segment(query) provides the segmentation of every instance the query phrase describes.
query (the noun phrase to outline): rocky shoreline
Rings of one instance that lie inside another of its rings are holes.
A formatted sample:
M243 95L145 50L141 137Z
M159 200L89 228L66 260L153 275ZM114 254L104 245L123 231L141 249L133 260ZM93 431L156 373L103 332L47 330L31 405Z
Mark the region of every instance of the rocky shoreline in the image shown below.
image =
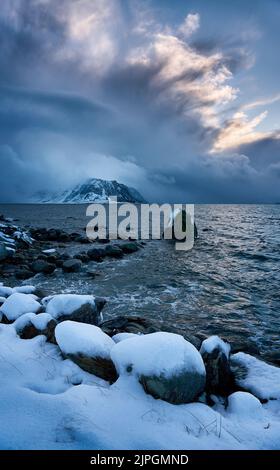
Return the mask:
M86 236L78 233L69 233L60 229L32 228L28 230L20 228L12 220L0 215L0 277L8 281L23 280L28 280L37 274L52 275L58 268L62 274L76 272L81 272L90 277L94 277L96 273L90 269L87 269L88 263L94 261L100 263L106 259L120 259L127 255L137 252L146 242L137 242L132 240L112 242L108 239L97 240L93 242L89 240ZM65 252L70 244L74 244L79 247L78 253L74 257Z
M73 257L67 256L58 250L68 243L90 244L85 238L78 234L68 234L60 230L33 229L29 231L19 229L13 221L2 218L0 236L1 276L8 282L0 283L0 344L2 365L10 378L18 370L25 384L25 374L32 375L32 390L41 390L42 385L36 382L36 372L26 372L21 362L21 355L26 354L27 361L46 361L45 370L47 383L43 382L43 390L56 390L56 383L60 383L59 389L78 389L90 383L86 400L98 390L110 390L114 401L120 386L124 394L119 404L120 410L135 392L138 399L133 401L136 412L138 406L149 407L158 406L161 414L161 403L180 409L180 406L194 407L192 414L198 422L204 422L209 413L213 413L216 429L205 434L214 436L218 443L221 438L222 427L218 430L218 422L225 415L236 432L235 419L247 419L245 427L254 419L259 427L266 430L274 443L275 426L270 421L263 426L264 415L274 422L278 407L272 404L280 401L280 368L259 358L241 351L218 336L190 335L188 331L162 321L133 315L123 315L108 319L103 318L103 308L111 300L92 295L68 294L49 294L39 287L30 285L26 279L39 273L50 277L57 269L62 276L72 272L95 276L87 271L87 264L92 260L99 262L106 258L120 259L141 249L143 244L134 241L97 244L89 247ZM199 426L199 434L209 427L207 423ZM49 359L56 372L49 372ZM192 435L193 430L186 424L187 433ZM152 398L159 405L149 405ZM233 442L241 440L233 435ZM6 360L7 352L13 357ZM177 412L172 408L170 416ZM21 285L16 285L18 280L22 280ZM259 445L268 447L268 443Z
M113 241L107 239L91 241L85 235L75 232L69 233L61 229L55 229L20 227L16 224L16 220L10 219L0 215L0 278L9 286L15 286L19 280L24 283L31 281L35 275L43 275L46 279L54 276L65 277L66 281L69 274L74 273L85 279L94 279L101 274L97 266L107 259L113 263L135 253L144 248L146 242L133 240L125 241L121 240ZM131 318L127 315L108 320L108 325L116 325L117 330L120 321L123 331L136 330L141 333L160 331L172 332L181 335L197 347L209 336L201 332L192 333L179 324L175 325L160 319L154 319L139 316ZM232 352L236 353L241 351L280 366L279 352L261 354L255 343L251 342L240 336L240 340L235 337L226 340L231 342ZM75 254L68 254L75 245ZM49 294L46 288L45 295Z
M0 323L13 326L18 336L24 340L30 340L40 335L44 335L47 341L58 346L63 357L70 359L84 370L111 383L118 379L118 365L112 358L110 352L113 346L128 339L136 341L128 341L132 348L127 354L127 363L125 374L133 371L133 362L129 356L139 343L145 352L145 338L149 338L149 346L151 353L149 359L157 369L156 355L153 355L153 341L157 342L160 336L159 348L163 355L173 356L180 366L180 354L176 358L176 342L181 341L184 347L191 348L190 361L194 355L203 365L198 387L197 384L197 373L194 366L187 361L183 368L182 377L176 371L173 378L166 378L166 364L155 377L146 377L138 374L139 381L147 393L172 403L187 403L198 398L209 404L214 404L213 395L223 397L226 401L230 395L238 391L250 391L243 384L249 372L245 362L239 361L242 356L254 357L243 353L231 354L231 345L217 336L212 336L203 341L184 335L179 335L175 328L160 329L156 322L141 317L125 316L103 321L102 310L107 300L90 295L60 294L45 297L41 290L32 286L25 285L13 288L0 285ZM64 346L61 337L65 336L66 330L67 346ZM95 353L87 353L86 343ZM280 373L280 369L266 364L268 368L273 368ZM267 399L257 395L264 403ZM76 345L73 350L72 342ZM108 342L111 346L108 351ZM184 355L188 358L188 352ZM263 362L255 358L259 363Z

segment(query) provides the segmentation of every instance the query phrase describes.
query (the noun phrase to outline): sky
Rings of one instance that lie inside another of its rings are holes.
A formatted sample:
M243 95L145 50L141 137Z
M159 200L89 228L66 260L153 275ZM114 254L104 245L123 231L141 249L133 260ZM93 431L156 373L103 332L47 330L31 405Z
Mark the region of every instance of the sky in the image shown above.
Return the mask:
M91 177L112 179L137 188L148 201L187 203L245 203L280 202L280 89L279 80L280 0L236 0L232 2L219 0L59 0L1 0L0 25L0 202L24 201L38 191L58 192Z

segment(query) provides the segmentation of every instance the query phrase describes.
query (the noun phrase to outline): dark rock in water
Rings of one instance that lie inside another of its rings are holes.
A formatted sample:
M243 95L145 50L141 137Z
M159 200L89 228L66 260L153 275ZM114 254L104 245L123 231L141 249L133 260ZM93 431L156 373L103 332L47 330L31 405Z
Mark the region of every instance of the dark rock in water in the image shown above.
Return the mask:
M87 372L103 379L111 383L113 383L117 380L118 376L114 363L109 359L101 357L94 357L86 356L80 353L74 354L65 354L64 352L64 356L69 358L80 367Z
M184 329L178 328L165 322L146 318L137 316L120 316L104 321L99 325L102 330L111 337L119 333L124 333L147 334L162 331L179 334L192 344L198 349L199 349L201 342L199 339L185 331Z
M139 250L139 246L136 243L130 242L126 243L124 243L120 245L119 245L121 250L126 254L130 254L135 252Z
M106 256L115 258L119 258L123 257L123 252L121 248L116 245L107 245L105 249Z
M77 272L81 270L82 264L81 260L77 259L70 259L66 261L65 261L62 266L63 271L66 272L70 273L71 272Z
M85 253L78 253L80 254L76 255L76 259L80 260L84 263L86 263L90 261L90 260L89 256Z
M43 260L37 259L37 260L33 262L30 266L33 272L38 273L48 274L52 274L56 268L56 266L55 265Z
M280 350L276 350L265 354L264 356L264 360L269 362L276 366L280 367Z
M31 271L31 270L24 268L18 269L20 270L15 271L15 277L20 280L23 280L28 279L34 276L34 272Z
M108 244L110 243L110 239L106 238L98 238L95 240L99 243L104 244Z
M233 374L230 367L230 363L229 359L223 351L219 346L218 346L209 353L205 352L201 354L205 365L206 371L206 391L209 395L211 394L215 394L223 396L227 396L232 393L235 389L235 383Z
M197 228L196 223L192 223L191 216L189 213L187 213L185 209L183 209L178 213L174 215L173 213L173 221L171 221L169 226L167 227L165 232L162 234L162 238L165 238L166 234L171 232L171 239L173 240L177 240L175 226L176 225L180 223L180 230L183 234L187 234L185 238L178 241L185 241L188 236L188 232L190 235L193 230L193 236L195 240L198 236L198 232Z
M91 260L99 262L103 260L103 259L106 255L105 250L100 248L93 248L89 250L88 249L87 254L90 259Z
M6 260L10 255L9 250L7 250L6 246L4 244L0 243L0 262Z
M95 270L91 269L88 269L85 274L89 277L91 277L93 279L98 276L100 276L100 273Z

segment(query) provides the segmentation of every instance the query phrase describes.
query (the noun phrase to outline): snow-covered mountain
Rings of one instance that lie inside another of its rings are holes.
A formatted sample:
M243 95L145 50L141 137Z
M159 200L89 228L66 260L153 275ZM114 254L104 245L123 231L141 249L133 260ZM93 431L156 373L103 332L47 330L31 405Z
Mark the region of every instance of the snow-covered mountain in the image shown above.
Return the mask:
M63 191L65 192L54 194L49 194L37 193L33 199L34 202L45 203L80 203L103 202L108 202L110 197L117 196L119 202L135 202L140 203L145 201L144 199L138 191L114 180L112 181L92 178L70 189Z

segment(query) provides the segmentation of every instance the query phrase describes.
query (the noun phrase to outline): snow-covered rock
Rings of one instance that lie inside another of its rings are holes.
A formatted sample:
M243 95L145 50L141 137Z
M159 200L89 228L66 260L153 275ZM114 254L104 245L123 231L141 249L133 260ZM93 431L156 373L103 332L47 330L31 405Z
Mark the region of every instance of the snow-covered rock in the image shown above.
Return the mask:
M119 333L111 337L115 343L118 343L124 340L130 339L138 335L134 333L129 333L123 332L125 333Z
M225 354L226 357L229 358L229 356L231 348L230 344L222 340L219 336L213 335L208 338L202 342L201 348L200 351L201 355L204 355L205 353L210 354L215 350L217 349Z
M114 341L99 328L96 326L67 320L57 325L55 332L56 341L64 355L72 360L83 369L105 380L113 382L117 379L117 376L115 368L110 356L111 349L115 345Z
M2 285L0 285L0 296L3 297L7 297L13 294L14 291L13 290L11 287L7 287Z
M93 325L97 325L102 318L101 311L106 302L104 299L96 298L92 295L59 294L59 295L50 296L43 299L42 303L46 308L46 312L48 313L59 322L63 321L67 319Z
M24 285L22 286L14 287L12 290L13 293L19 293L30 294L34 294L36 291L36 287L34 286L28 285Z
M39 311L41 307L40 303L34 299L32 295L20 293L14 293L8 297L4 303L0 308L1 313L5 315L6 318L10 321L14 321L23 314L31 312L35 313Z
M280 368L266 363L248 354L241 352L231 355L231 367L235 376L235 379L239 386L248 391L260 399L266 400L275 399L280 399Z
M41 334L45 335L48 341L54 342L54 330L57 323L49 314L45 313L38 314L32 313L26 313L18 318L13 325L18 335L23 339L31 339Z
M280 422L280 400L273 400L262 406L265 420L259 418L261 413L255 413L255 419L235 419L239 414L226 411L222 404L219 411L201 403L193 403L175 406L147 395L135 377L122 376L111 386L101 379L84 371L70 360L63 360L58 347L47 342L42 335L25 342L17 336L13 325L0 324L0 375L1 379L0 396L0 449L92 450L109 449L169 449L186 450L190 449L229 450L268 449L279 450Z
M111 357L120 375L132 375L137 377L146 391L155 397L165 400L172 403L185 403L193 401L204 389L205 383L205 367L201 356L195 347L181 336L173 333L158 332L135 337L120 342L115 345L111 352Z
M228 403L227 412L232 414L239 418L246 419L244 420L251 418L255 419L257 414L262 413L262 405L260 401L256 397L249 393L240 391L232 394L228 397Z
M230 367L229 357L230 355L230 344L224 341L219 336L212 336L203 341L200 351L206 368L206 392L209 394L217 394L226 396L234 390L234 379Z

